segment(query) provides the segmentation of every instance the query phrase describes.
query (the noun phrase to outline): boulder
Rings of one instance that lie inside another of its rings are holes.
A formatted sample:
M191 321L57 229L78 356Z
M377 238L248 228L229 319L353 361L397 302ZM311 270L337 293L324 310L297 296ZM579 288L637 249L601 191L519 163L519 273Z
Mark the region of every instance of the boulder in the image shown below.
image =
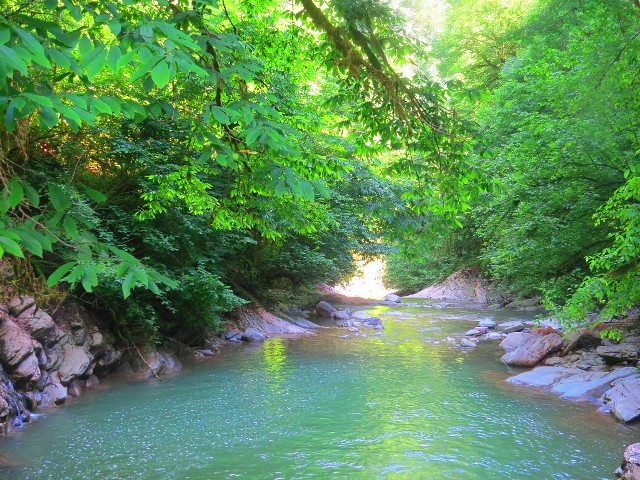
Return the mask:
M401 302L401 297L395 294L389 294L387 295L386 295L383 301L395 304L400 304Z
M239 339L242 337L242 333L239 329L235 328L224 333L224 337L226 340Z
M625 423L630 423L640 419L640 374L635 374L615 381L611 384L612 388L608 390L603 394L602 399L605 405L618 420Z
M490 332L489 334L488 332L487 338L491 340L500 340L503 338L503 334L499 332Z
M476 343L473 341L467 338L463 338L460 342L460 346L463 347L467 348L471 348L476 346Z
M356 311L351 314L351 318L358 320L358 321L363 320L374 317L365 311Z
M321 301L316 304L315 309L317 314L322 317L330 317L338 311L338 310L329 303L325 301Z
M599 346L601 343L601 339L595 332L585 329L580 329L571 333L570 333L566 339L566 346L562 351L563 356L575 350L583 348L590 348Z
M360 320L360 323L364 326L370 328L383 329L383 327L382 323L380 319L376 317L371 317L366 319Z
M292 324L301 328L308 329L315 329L322 328L317 324L309 320L302 318L297 318L293 317L295 318L290 318L289 320Z
M39 341L43 341L54 329L55 325L50 315L43 310L38 309L34 304L17 316L16 320L31 336Z
M28 357L35 354L33 347L32 340L29 334L14 321L7 317L3 319L0 329L0 360L10 369L14 369L24 360Z
M474 329L468 330L469 331L465 332L465 336L478 336L483 334L484 333L480 330L476 328L472 328Z
M517 321L512 321L500 323L496 328L499 332L508 333L506 334L517 332L524 330L524 322L515 320Z
M604 346L600 346L596 349L596 353L607 363L612 364L624 362L634 362L638 360L638 348L636 344L630 343L624 343L622 344Z
M252 327L248 327L242 335L241 340L249 342L260 342L266 340L267 336L265 335L257 329Z
M575 368L566 368L551 366L542 366L507 379L507 382L514 384L531 386L549 388L566 378L582 373L582 370Z
M495 328L497 324L495 320L489 319L484 319L479 321L479 327L485 327L490 329L494 329Z
M64 386L69 385L70 382L86 373L90 366L93 359L93 357L85 348L69 343L63 346L63 359L58 369L60 377L60 381Z
M530 367L535 365L542 360L548 355L557 351L561 348L563 342L561 336L557 334L539 335L533 335L526 337L516 349L502 356L501 361L509 365L523 366Z
M36 356L33 354L26 358L11 372L11 376L15 384L18 385L31 384L37 382L41 378L41 373L38 360Z
M350 312L348 309L346 310L337 311L332 314L332 318L337 321L338 320L348 320L350 317Z
M508 334L500 344L501 347L508 353L513 351L517 349L530 334L521 332L514 332Z
M593 400L601 396L609 387L612 382L618 379L635 374L635 368L630 367L616 369L610 372L596 371L587 371L564 379L556 384L551 390L560 395L562 399L585 400Z
M623 480L640 480L640 443L636 443L628 446L624 452L623 459L621 466L617 469L615 473L617 477Z
M59 405L65 402L67 395L67 388L61 384L54 374L52 376L52 381L46 385L42 393L41 399L41 403L43 407L51 407Z

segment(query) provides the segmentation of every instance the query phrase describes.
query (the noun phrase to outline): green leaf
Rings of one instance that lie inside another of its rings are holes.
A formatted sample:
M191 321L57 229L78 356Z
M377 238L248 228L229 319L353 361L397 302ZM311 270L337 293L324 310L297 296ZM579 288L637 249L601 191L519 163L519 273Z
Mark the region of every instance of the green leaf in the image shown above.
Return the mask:
M110 48L107 59L107 63L109 67L114 73L118 71L118 62L122 55L122 51L118 45L114 45Z
M151 77L153 81L158 88L162 88L169 82L170 78L169 67L166 61L161 61L151 70Z
M9 208L14 208L23 200L24 196L24 191L22 186L17 179L14 178L10 180L8 187L9 189L9 195L8 200Z
M9 41L11 37L11 33L9 28L6 25L0 24L0 45L3 45Z
M54 109L47 107L42 107L38 114L40 122L42 126L49 129L54 127L58 122L58 116Z
M18 27L14 27L14 30L18 35L29 52L33 53L33 60L40 65L46 68L51 68L51 65L49 61L46 57L43 45L37 40L28 32Z
M40 196L33 186L29 183L23 180L22 183L24 189L26 197L31 204L35 207L39 207L40 201Z
M87 194L91 199L97 203L101 203L107 200L106 196L100 192L92 188L85 186L83 186L83 188Z
M21 229L16 231L21 239L23 245L26 250L35 255L41 258L43 255L43 247L40 241L28 231L24 229Z
M71 203L69 197L65 191L59 186L49 182L48 187L49 197L55 209L59 212L64 212L70 207Z
M122 290L124 299L128 298L130 296L132 283L134 282L135 278L135 273L136 273L134 269L131 269L127 274L123 280L122 286Z
M232 123L230 118L223 107L221 107L215 106L211 108L211 112L214 118L219 122L227 125L231 123Z
M4 233L0 233L0 246L7 252L15 256L20 258L24 258L24 255L18 243L14 240L5 236L7 232L2 232Z
M276 184L275 191L276 196L281 198L283 196L286 191L286 184L285 182L281 180Z
M48 287L52 287L60 282L63 278L76 264L75 262L67 262L61 266L56 269L48 278L46 283Z
M98 285L98 277L97 275L98 271L97 267L91 265L85 266L85 273L82 279L82 286L86 292L92 292L93 288Z
M89 80L93 80L104 68L106 65L106 61L108 53L103 45L102 45L97 49L96 53L88 64L86 68L87 68L87 76Z
M75 239L78 237L79 233L78 227L76 222L74 218L67 213L63 221L63 227L67 236L71 239Z
M114 246L108 246L109 250L117 257L124 262L131 264L138 264L139 262L134 256L127 252Z

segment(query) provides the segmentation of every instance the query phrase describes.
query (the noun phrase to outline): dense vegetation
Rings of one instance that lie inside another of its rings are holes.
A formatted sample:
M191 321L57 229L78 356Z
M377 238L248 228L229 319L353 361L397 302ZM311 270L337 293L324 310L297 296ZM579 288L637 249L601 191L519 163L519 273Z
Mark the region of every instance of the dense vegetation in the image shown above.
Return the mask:
M605 316L617 315L638 302L638 101L640 9L633 1L521 0L384 1L380 0L282 1L185 0L165 1L0 0L0 250L5 296L26 291L47 300L62 289L110 312L122 333L135 340L156 338L183 328L218 325L221 314L249 300L277 302L282 292L346 278L354 269L353 254L372 255L390 252L388 281L400 289L417 289L462 267L476 266L497 281L508 296L543 295L549 304L566 305L567 319L582 319L587 312L604 307Z
M465 0L449 2L441 29L433 45L439 58L442 78L458 78L468 86L480 90L481 101L459 105L478 125L484 146L483 154L475 157L476 166L494 183L491 191L476 197L462 229L421 236L420 264L431 278L440 277L463 265L479 267L502 286L502 291L512 296L542 296L550 307L563 308L564 319L571 325L583 322L588 312L602 310L601 320L620 314L640 303L637 286L639 249L638 212L638 182L640 102L640 9L637 2L624 0L600 1L546 0L535 1ZM402 252L391 259L391 280L411 282L395 273L395 265L410 263L413 252Z

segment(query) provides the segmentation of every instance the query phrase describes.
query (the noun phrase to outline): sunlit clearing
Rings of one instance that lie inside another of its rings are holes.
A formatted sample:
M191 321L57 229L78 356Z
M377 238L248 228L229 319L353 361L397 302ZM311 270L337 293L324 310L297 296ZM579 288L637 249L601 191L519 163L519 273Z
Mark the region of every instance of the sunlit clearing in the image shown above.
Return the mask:
M350 279L347 283L339 285L334 288L342 295L376 299L380 299L394 291L387 288L383 285L383 277L385 272L386 266L384 259L377 259L375 260L360 260L357 262L358 266L358 270L355 276Z

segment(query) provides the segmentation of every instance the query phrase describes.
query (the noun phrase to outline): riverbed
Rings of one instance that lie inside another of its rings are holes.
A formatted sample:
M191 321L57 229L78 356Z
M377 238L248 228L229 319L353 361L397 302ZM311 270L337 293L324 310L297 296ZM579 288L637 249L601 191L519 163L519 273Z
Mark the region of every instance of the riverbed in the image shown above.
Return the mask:
M313 336L294 339L272 338L261 344L229 345L209 363L188 367L183 374L162 381L105 383L65 406L48 412L34 423L0 440L0 452L22 465L1 471L0 478L21 479L398 479L585 479L612 479L625 446L640 439L640 429L622 425L590 404L566 402L546 392L506 384L505 379L519 371L501 364L498 342L488 342L466 352L446 341L447 336L469 329L478 319L491 318L501 321L526 318L526 314L453 309L409 307L378 307L367 311L382 318L386 330L378 337L375 330L363 330L358 334L335 328L323 329Z

